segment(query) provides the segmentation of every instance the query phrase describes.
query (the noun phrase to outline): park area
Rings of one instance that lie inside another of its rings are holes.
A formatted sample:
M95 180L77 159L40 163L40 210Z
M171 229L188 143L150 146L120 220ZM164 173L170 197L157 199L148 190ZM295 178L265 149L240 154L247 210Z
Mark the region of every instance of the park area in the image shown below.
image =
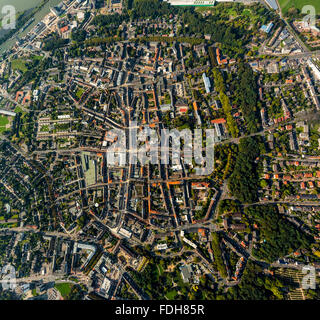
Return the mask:
M279 3L281 7L282 13L285 14L287 13L289 9L293 8L297 8L301 13L302 8L305 6L310 5L315 7L316 11L317 14L320 15L320 1L318 0L279 0Z
M9 120L8 117L4 116L0 116L0 133L4 132L5 130L6 132L7 126L9 124Z
M26 61L22 59L16 59L11 61L11 66L13 70L18 70L22 72L23 73L25 73L28 69L26 65Z
M73 284L69 283L57 283L59 284L55 284L55 288L60 292L63 298L66 298L71 292L71 291Z

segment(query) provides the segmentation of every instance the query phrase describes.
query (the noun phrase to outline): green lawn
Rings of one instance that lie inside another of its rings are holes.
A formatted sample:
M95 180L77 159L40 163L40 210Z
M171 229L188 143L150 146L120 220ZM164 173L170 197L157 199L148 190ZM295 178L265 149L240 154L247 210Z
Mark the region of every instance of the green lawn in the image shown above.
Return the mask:
M43 60L44 57L43 56L35 55L31 57L33 58L31 59L35 60L39 60L39 61Z
M0 125L0 132L1 134L7 130L6 127L1 127Z
M80 99L85 91L83 88L79 88L76 93L77 98Z
M15 113L19 113L19 112L23 113L23 109L19 106L17 106L14 111Z
M174 290L170 291L166 294L166 296L168 299L169 300L174 300L177 295L177 292Z
M237 17L238 15L238 13L233 9L235 8L231 8L228 10L228 14L234 17Z
M60 284L55 284L55 288L60 292L63 298L67 297L70 292L71 292L71 287L72 289L73 284L69 283L58 283Z
M4 133L2 132L6 131L6 125L9 124L9 121L7 117L5 116L0 116L0 133Z
M5 116L0 116L0 126L3 127L1 126L6 126L9 122L8 118Z
M16 59L11 61L11 66L13 70L19 70L24 73L29 69L27 68L25 60L21 59Z
M28 113L26 112L19 106L17 106L14 110L15 113L21 113L21 118L25 118L23 117Z
M45 125L41 127L40 132L49 132L49 126L47 125Z
M243 15L248 16L252 15L252 11L249 9L244 9L242 13Z
M318 0L279 0L279 3L281 7L283 14L286 14L290 8L294 7L300 10L306 5L310 5L315 7L317 14L320 14L320 1Z

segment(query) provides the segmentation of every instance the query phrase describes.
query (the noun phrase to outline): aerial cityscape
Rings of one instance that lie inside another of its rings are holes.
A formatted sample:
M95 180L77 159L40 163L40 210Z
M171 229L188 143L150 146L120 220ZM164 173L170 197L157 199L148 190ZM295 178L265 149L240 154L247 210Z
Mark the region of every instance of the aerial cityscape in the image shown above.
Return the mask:
M2 10L0 36L0 300L313 300L320 297L320 2L315 0L29 0L25 3L14 1L14 26ZM0 0L0 7L11 2Z

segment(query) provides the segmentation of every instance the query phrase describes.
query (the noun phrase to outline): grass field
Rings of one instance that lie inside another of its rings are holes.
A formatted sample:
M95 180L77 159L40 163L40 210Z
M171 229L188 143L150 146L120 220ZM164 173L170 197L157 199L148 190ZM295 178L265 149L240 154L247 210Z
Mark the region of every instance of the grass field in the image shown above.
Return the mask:
M13 70L18 70L24 73L28 70L28 69L24 60L22 59L16 59L11 61L11 66Z
M316 13L320 15L320 1L318 0L278 0L282 10L283 14L286 14L290 8L294 7L300 10L306 5L310 5L315 7L316 11Z
M17 106L14 110L15 113L19 113L19 112L23 113L23 109L19 106Z
M2 133L7 130L6 127L7 124L9 124L9 121L7 117L5 116L0 116L0 133Z
M77 98L80 99L85 91L83 88L78 88L77 92L76 93Z
M43 60L43 56L35 55L31 57L33 58L31 59L35 60L39 60L39 61Z
M60 292L63 298L67 297L67 296L71 291L71 289L73 285L70 283L58 283L60 284L55 284L55 288Z
M169 291L166 295L166 297L170 300L176 299L174 298L177 296L177 292L174 290Z
M5 116L0 116L0 126L3 127L4 126L5 127L9 122L8 118Z

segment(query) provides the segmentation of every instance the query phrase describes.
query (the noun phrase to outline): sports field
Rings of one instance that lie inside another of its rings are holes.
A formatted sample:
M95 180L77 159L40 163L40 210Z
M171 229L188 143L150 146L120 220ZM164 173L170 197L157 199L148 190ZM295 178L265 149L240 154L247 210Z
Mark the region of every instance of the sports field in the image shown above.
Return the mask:
M294 7L300 10L305 6L308 5L314 6L318 15L320 15L320 0L278 0L282 10L283 14L286 14L289 9L293 7Z

